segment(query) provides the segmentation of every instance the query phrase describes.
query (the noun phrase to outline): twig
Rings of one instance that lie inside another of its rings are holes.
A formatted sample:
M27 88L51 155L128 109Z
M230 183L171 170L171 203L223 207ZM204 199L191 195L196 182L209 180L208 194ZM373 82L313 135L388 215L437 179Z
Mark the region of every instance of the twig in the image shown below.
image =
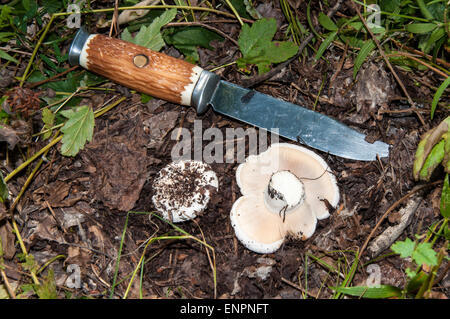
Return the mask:
M397 57L401 56L406 57L419 63L425 66L436 73L437 73L446 79L449 75L436 68L425 62L415 57L411 54L404 52L394 52L396 53L388 54L387 57L393 56L393 57L397 56Z
M364 243L361 247L360 250L359 257L360 259L365 250L369 242L381 224L389 214L403 202L414 194L423 189L442 183L442 181L438 181L431 183L422 185L415 188L395 202L394 204L389 207L385 213L384 213L375 226L367 237Z
M433 60L433 57L427 54L423 53L423 52L407 46L398 42L397 40L391 38L390 40L395 44L398 48L403 49L403 48L413 53L421 56L431 61ZM436 63L441 64L447 68L450 68L450 63L446 61L439 58L436 58Z
M287 284L294 288L299 290L303 293L304 293L313 298L317 299L317 296L314 295L300 286L294 283L283 277L281 277L281 281L282 281Z
M302 42L299 47L297 54L288 60L280 64L266 73L249 78L241 80L241 85L247 88L252 87L271 78L296 59L299 58L305 48L314 37L314 33L310 33ZM338 0L335 6L331 9L327 15L328 17L332 17L336 13L340 6L343 0Z
M31 89L35 87L39 86L48 82L50 82L78 68L78 66L74 66L62 72L44 80L36 82L30 83L30 84L26 86Z

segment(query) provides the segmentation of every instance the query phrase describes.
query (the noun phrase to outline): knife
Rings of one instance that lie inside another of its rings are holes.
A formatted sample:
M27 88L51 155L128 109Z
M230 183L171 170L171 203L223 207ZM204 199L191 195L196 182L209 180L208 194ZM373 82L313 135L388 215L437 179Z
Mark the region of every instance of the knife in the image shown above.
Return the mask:
M389 145L379 141L369 143L365 141L365 135L325 115L291 103L221 80L219 76L187 62L132 43L98 34L90 34L82 27L77 33L69 49L69 64L78 65L132 89L173 103L195 107L198 114L202 114L211 106L215 112L268 131L272 131L281 136L327 153L352 160L371 161L378 157L387 157L389 153Z

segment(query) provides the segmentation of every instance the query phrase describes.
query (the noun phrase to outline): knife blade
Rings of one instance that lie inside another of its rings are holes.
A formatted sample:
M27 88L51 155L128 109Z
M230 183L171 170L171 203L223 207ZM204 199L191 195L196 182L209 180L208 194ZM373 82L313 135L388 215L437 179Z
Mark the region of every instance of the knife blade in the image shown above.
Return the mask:
M198 114L203 114L210 106L216 112L245 123L276 133L281 136L327 153L352 160L371 161L378 157L387 157L389 153L389 145L379 141L369 143L365 141L365 135L349 127L330 117L297 105L221 80L219 76L187 62L166 55L129 42L96 34L90 34L82 27L77 33L69 50L69 64L79 65L123 85L136 90L171 102L195 107Z

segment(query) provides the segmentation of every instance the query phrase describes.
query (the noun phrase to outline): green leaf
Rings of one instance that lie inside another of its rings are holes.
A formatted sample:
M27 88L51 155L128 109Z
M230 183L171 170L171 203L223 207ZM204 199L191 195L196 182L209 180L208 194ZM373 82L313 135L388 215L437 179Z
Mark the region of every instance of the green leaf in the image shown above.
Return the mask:
M321 44L319 48L316 53L315 58L314 56L315 61L318 61L321 57L326 49L328 48L331 43L335 39L337 35L337 31L336 31L329 33L329 34L326 38Z
M427 279L428 277L428 273L427 275L424 271L420 271L419 273L412 275L413 272L411 272L412 277L408 282L406 287L406 291L409 293L413 293L420 289L420 288Z
M431 107L431 119L433 119L436 108L439 100L442 95L447 88L450 84L450 77L449 75L439 87L434 95Z
M446 174L442 191L440 206L440 210L441 214L444 218L450 218L450 189L449 178L449 174Z
M436 24L432 23L411 23L413 24L409 24L406 26L406 30L409 32L417 34L424 34L430 32L436 28L437 26Z
M237 60L237 63L240 68L244 68L249 64L254 64L258 67L258 71L260 74L269 71L271 63L278 63L286 60L293 56L297 53L298 48L293 42L285 41L272 41L277 29L276 20L272 18L268 19L264 18L256 21L251 27L246 24L243 25L238 41L239 47L243 56Z
M55 118L55 114L48 108L44 108L42 111L42 120L44 124L43 130L44 129L45 130L51 129L54 125ZM43 134L43 139L47 139L51 136L52 132L51 130L49 130L49 131Z
M370 287L366 286L342 287L329 287L332 289L340 293L341 293L353 296L369 298L374 299L387 298L400 297L402 293L402 290L396 287L388 285L381 285L379 286Z
M401 256L399 257L406 258L411 256L413 252L415 247L415 243L409 238L408 238L404 241L398 241L394 243L391 247L392 251L393 251Z
M423 52L427 54L431 51L431 50L442 37L446 34L443 26L439 28L435 29L431 34L428 40L423 47Z
M432 244L428 242L423 242L425 243L419 243L416 247L414 251L411 256L418 265L422 265L425 264L429 266L433 266L437 265L438 261L437 254L432 248Z
M419 176L420 180L424 180L425 181L430 179L431 175L436 168L441 163L444 158L445 153L444 152L445 140L441 140L440 142L433 147L430 153L426 159L421 170L420 171Z
M17 64L20 62L6 52L2 50L0 50L0 59L4 59L8 61L10 61Z
M325 14L322 12L320 12L318 18L319 23L327 30L330 31L337 31L338 29L337 25Z
M356 76L360 68L369 54L373 51L376 46L375 42L372 40L369 40L365 41L358 54L354 62L353 77L354 78L356 78Z
M67 121L61 129L64 134L62 140L61 154L67 156L75 156L79 151L79 150L84 148L86 141L91 141L92 139L94 128L94 114L92 108L85 106L81 106L74 111L73 109L61 111L61 114L68 119Z
M180 51L184 55L189 58L193 61L198 61L199 59L197 47L201 47L209 49L213 49L210 44L210 42L215 40L222 41L223 39L221 36L214 32L201 27L193 26L195 27L181 28L172 28L168 30L164 33L164 39L166 43L172 45Z
M162 36L160 31L162 27L173 20L177 13L177 11L174 7L173 9L167 10L160 16L154 19L152 23L148 26L143 25L135 36L134 39L128 30L126 29L122 32L121 38L126 41L139 45L143 46L155 51L160 51L165 44Z
M49 269L47 276L44 277L42 283L39 285L34 285L34 289L36 293L40 299L57 299L58 297L56 289L56 283L54 277L54 273L52 269Z
M3 204L8 198L9 193L7 185L4 180L3 175L0 171L0 200Z

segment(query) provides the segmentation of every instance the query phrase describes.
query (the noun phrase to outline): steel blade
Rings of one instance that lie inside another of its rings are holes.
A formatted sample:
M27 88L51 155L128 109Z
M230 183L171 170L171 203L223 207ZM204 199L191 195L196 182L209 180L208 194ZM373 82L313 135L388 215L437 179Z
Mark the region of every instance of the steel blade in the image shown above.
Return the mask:
M277 129L279 135L286 138L325 152L348 159L367 161L375 160L377 155L386 158L389 154L389 145L379 141L369 143L365 141L365 135L329 117L305 108L252 90L246 89L225 81L220 82L211 99L211 105L215 111L248 124L270 131Z

